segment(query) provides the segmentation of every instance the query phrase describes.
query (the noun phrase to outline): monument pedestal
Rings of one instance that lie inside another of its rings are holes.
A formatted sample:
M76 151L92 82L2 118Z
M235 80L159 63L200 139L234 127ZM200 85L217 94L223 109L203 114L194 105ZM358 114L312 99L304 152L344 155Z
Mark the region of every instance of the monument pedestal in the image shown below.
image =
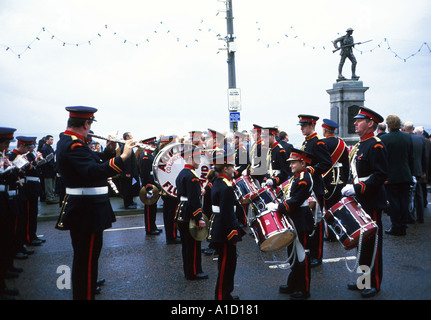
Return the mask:
M357 142L359 138L354 129L354 117L358 112L360 106L364 106L365 97L365 93L370 87L364 87L362 81L350 80L343 80L345 81L340 81L333 84L333 88L328 90L327 91L330 96L330 119L338 123L339 125L337 135L344 140L347 144L351 145Z

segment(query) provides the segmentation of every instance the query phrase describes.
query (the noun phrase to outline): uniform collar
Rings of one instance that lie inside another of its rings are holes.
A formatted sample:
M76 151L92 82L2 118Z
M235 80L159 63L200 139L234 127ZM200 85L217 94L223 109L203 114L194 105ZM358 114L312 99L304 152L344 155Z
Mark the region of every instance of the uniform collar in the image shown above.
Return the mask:
M233 180L226 175L224 174L219 174L218 177L223 179L223 178L228 180L229 181Z
M79 139L83 141L86 141L86 139L82 136L72 131L68 130L67 130L63 133L66 135L72 136L76 136Z
M362 137L361 136L361 141L364 141L374 136L374 132L372 132L368 134Z
M307 169L306 168L300 172L296 173L295 172L294 178L298 178L299 177L301 173L306 172L307 172Z
M278 141L274 141L276 142L272 145L271 149L273 149L279 144Z
M306 140L309 140L315 137L316 135L317 137L317 132L315 132L305 137Z
M193 166L189 164L185 164L184 168L192 170L194 170L194 167Z

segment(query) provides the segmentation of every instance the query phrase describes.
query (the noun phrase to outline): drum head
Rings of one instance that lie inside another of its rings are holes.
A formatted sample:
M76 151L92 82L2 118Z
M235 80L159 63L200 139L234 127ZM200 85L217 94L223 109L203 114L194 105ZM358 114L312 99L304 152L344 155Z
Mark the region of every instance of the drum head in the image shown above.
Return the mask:
M182 153L186 145L191 148L191 144L177 143L168 144L168 145L159 152L155 158L153 164L153 173L155 180L160 187L162 189L169 195L175 197L177 196L176 187L176 178L185 165L185 162L182 156ZM201 156L201 162L199 168L194 170L199 177L201 185L202 187L207 181L207 176L210 169L210 164L208 159L203 153Z

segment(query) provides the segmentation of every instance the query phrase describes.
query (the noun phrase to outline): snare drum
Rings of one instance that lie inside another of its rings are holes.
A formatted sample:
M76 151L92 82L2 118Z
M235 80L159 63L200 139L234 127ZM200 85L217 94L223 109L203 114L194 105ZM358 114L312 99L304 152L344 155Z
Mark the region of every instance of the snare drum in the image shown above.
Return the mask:
M358 246L361 233L362 233L363 242L372 235L376 233L378 226L361 207L354 198L348 197L344 197L344 198L328 210L324 216L329 228L334 232L338 241L343 245L346 250L354 249Z
M250 199L252 195L258 191L256 186L249 175L244 175L235 180L235 187L234 191L238 201L242 204L244 205L249 204L251 200Z
M294 240L295 236L294 228L283 215L276 211L275 212L267 211L267 212L256 217L250 222L250 228L261 251L265 252L278 250L290 244Z
M277 196L274 191L270 186L265 186L252 195L251 198L252 204L260 214L267 210L267 206L266 205L271 202L277 202Z

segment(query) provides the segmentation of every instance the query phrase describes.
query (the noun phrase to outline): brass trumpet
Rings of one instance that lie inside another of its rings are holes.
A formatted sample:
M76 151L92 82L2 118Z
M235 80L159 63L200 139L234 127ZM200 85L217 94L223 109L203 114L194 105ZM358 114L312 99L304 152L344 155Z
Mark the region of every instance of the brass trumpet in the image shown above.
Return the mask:
M98 138L96 139L102 139L108 141L115 142L121 144L125 144L126 142L126 140L119 139L115 139L101 136L94 134L90 133L89 132L88 137ZM134 147L136 147L140 149L152 149L153 147L151 145L142 143L143 142L137 142Z

